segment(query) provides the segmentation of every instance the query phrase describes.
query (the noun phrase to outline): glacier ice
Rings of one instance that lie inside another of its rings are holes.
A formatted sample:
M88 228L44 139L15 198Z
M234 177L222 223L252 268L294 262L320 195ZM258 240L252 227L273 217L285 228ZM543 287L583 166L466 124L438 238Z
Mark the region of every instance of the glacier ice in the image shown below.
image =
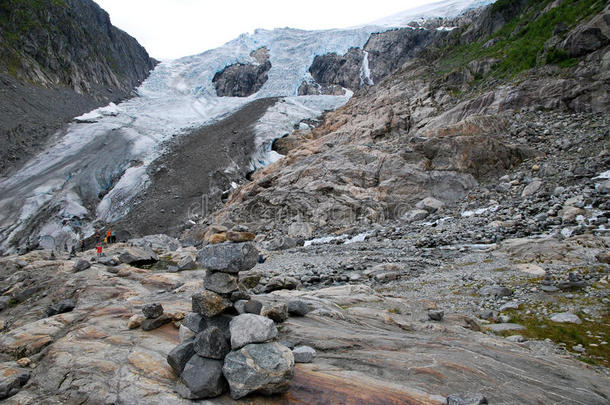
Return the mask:
M490 3L482 0L450 0L406 12L365 26L317 31L309 31L286 28L271 30L260 29L251 34L244 34L217 49L159 64L137 91L138 96L116 105L112 104L75 118L74 122L57 134L55 144L36 156L10 177L0 180L0 252L10 252L23 233L31 234L30 242L36 244L40 237L51 238L67 243L94 232L94 221L113 221L128 212L139 192L146 188L148 180L147 168L163 151L167 140L227 117L254 99L269 97L284 97L268 110L255 126L255 150L252 156L252 169L263 166L281 157L271 149L273 140L289 132L304 119L317 117L324 111L338 108L350 99L351 91L344 96L297 96L301 82L313 80L308 70L315 56L333 52L344 55L351 47L363 47L371 33L385 30L392 26L404 26L414 19L439 16L448 17L457 15L465 9ZM216 97L212 79L217 72L234 63L254 63L251 51L267 46L272 66L267 81L258 93L246 98ZM361 69L363 83L372 83L366 57Z

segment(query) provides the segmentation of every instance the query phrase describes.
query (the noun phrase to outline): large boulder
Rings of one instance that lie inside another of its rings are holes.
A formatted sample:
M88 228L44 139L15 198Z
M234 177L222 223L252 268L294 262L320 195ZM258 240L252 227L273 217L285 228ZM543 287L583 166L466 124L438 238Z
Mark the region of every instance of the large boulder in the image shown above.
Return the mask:
M76 272L80 272L88 269L91 267L91 263L87 260L82 260L81 258L74 266L74 271Z
M238 273L241 271L246 271L252 269L258 262L259 253L253 243L226 243L204 246L198 253L198 262L204 267L210 270L228 273Z
M266 343L264 344L250 344L237 351L231 352L226 356L223 368L223 372L230 386L230 394L233 399L239 399L253 392L270 395L287 391L294 374L294 358L290 349L278 343Z
M153 264L158 261L158 257L156 253L151 249L147 247L128 247L123 250L119 255L119 260L124 263L134 266L138 266L147 265Z
M274 338L278 335L278 331L274 323L271 319L259 315L251 314L243 314L234 318L230 323L231 347L235 350L251 343L260 343L268 341Z
M227 389L227 382L223 375L223 361L204 358L198 355L194 355L186 364L182 372L180 381L177 387L178 394L184 398L189 399L199 399L216 397L224 393Z

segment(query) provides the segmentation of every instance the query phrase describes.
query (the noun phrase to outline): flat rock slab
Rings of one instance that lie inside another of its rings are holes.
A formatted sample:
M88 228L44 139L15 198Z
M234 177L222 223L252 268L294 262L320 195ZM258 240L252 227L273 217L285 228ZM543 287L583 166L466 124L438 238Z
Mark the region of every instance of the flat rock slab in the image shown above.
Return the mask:
M513 323L500 323L496 324L492 324L486 325L483 327L493 332L497 332L514 331L523 330L527 329L522 325Z

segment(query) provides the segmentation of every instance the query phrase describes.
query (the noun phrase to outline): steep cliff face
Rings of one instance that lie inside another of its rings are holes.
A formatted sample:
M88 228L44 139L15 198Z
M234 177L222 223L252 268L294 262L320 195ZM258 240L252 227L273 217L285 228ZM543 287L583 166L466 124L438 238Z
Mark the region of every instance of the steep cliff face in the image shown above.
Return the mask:
M91 0L9 0L0 3L0 91L3 95L0 105L0 162L0 174L20 164L25 158L44 143L46 139L66 121L96 107L125 98L145 79L156 63L136 40L112 25L108 14Z

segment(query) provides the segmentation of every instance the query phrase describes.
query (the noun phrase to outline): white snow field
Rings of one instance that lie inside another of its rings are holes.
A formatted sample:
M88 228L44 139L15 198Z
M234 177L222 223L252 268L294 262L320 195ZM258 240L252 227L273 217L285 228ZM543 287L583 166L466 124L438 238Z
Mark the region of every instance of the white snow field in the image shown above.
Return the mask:
M226 117L255 99L270 97L286 97L265 113L256 126L256 138L251 163L253 170L281 157L270 149L272 141L288 132L303 119L316 117L326 110L336 109L346 103L353 94L348 91L345 96L297 96L298 87L305 80L312 80L308 70L315 56L333 52L343 54L353 47L363 47L371 34L397 26L404 26L415 18L456 16L467 9L492 2L477 0L442 1L428 7L408 11L368 26L320 31L308 31L292 29L258 30L251 34L244 34L220 47L197 55L161 63L137 90L138 96L116 105L112 104L81 116L56 136L56 143L30 161L18 172L0 181L0 253L15 252L17 244L37 244L41 238L52 239L57 247L72 246L81 238L92 234L95 221L114 221L128 212L137 194L148 186L147 167L163 152L166 141ZM272 67L268 74L269 79L258 93L246 98L217 97L212 80L215 74L233 63L256 63L249 53L261 47L268 47ZM361 70L362 83L372 83L366 57Z

